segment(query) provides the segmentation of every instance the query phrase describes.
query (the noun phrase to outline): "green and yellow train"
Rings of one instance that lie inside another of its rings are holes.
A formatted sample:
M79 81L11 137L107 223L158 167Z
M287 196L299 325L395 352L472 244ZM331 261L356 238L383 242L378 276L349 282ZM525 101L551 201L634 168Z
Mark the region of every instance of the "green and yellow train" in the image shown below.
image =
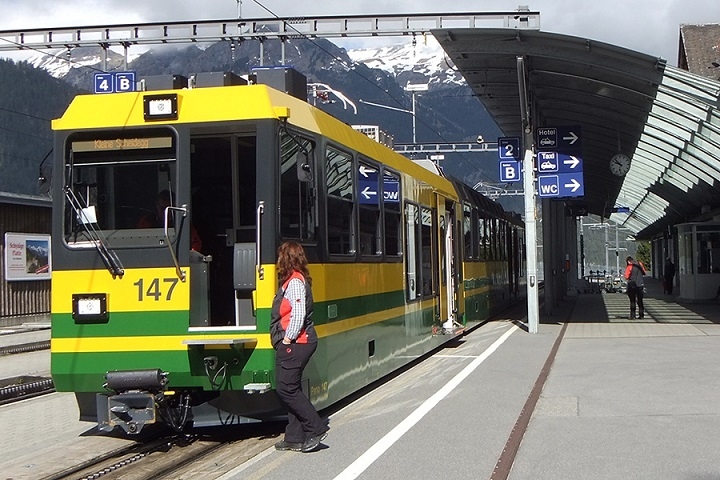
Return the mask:
M62 117L54 121L52 272L52 375L57 391L75 392L82 420L95 421L104 431L118 427L136 434L147 424L162 422L176 429L267 420L283 413L274 391L274 355L269 336L270 308L277 286L275 267L277 245L288 238L302 243L310 261L319 347L305 373L303 388L317 408L324 408L432 350L507 307L524 292L523 228L519 221L465 185L432 172L307 103L303 87L298 94L296 71L256 71L256 81L243 85L230 75L211 75L176 90L178 76L157 90L77 96ZM157 203L163 195L170 205Z

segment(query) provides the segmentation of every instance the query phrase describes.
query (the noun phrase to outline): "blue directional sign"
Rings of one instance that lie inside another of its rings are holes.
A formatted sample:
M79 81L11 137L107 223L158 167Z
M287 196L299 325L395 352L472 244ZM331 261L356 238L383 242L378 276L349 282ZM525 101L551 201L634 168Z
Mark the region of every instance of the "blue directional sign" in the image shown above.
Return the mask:
M581 126L568 126L564 127L543 127L536 130L537 153L538 193L539 197L577 197L584 196L583 166L582 156L581 133Z
M554 197L579 197L584 196L584 183L582 173L565 173L567 174L548 175L538 176L538 195L543 198Z
M383 183L383 198L385 203L399 203L399 181L385 180Z
M578 155L569 155L561 153L558 153L558 173L574 173L583 172L583 163L582 158Z
M582 149L581 138L581 126L567 126L565 127L543 127L536 130L537 144L538 150L550 150L568 154L571 153L580 153Z
M537 154L537 168L538 174L551 173L558 173L559 169L559 158L557 152L549 152L539 151Z
M105 93L128 92L136 91L135 72L129 71L130 72L96 73L94 76L94 93Z
M574 152L581 153L582 148L581 145L581 126L571 126L569 127L557 127L557 138L558 146L557 151L564 153L569 153Z
M358 192L359 202L364 205L379 205L380 194L382 193L383 199L385 203L399 203L399 181L391 177L383 177L382 190L380 193L379 175L377 169L361 164L359 168Z
M521 180L520 169L519 162L514 160L504 160L499 162L500 172L499 178L501 182L517 182Z
M520 138L516 137L499 137L497 141L498 145L498 156L500 160L509 160L507 159L519 160L521 156L520 147Z
M115 92L131 92L135 91L136 87L135 76L135 72L117 72L114 74L115 88Z
M536 130L537 136L537 145L538 149L542 149L557 150L558 145L557 132L557 128L551 127L553 128L544 127L546 128L539 128Z
M379 205L379 198L378 185L377 181L372 182L364 180L360 180L358 183L359 193L359 199L361 204L368 204Z
M114 93L114 81L112 73L95 73L94 78L94 93Z

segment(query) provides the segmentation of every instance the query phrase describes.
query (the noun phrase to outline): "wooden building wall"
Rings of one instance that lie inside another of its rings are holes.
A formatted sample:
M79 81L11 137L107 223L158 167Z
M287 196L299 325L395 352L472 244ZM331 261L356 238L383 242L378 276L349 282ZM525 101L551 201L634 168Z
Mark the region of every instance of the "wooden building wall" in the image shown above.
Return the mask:
M6 257L5 232L12 232L38 234L51 234L51 204L49 199L11 194L0 194L0 317L27 315L46 314L50 312L50 280L32 281L6 281Z

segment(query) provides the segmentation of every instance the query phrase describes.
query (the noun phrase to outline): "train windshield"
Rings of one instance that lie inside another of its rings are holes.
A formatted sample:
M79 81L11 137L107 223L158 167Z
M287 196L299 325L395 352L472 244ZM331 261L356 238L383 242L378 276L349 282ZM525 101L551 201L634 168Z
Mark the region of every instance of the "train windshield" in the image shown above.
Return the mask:
M66 243L72 247L96 248L99 242L110 248L165 246L165 207L176 205L176 143L173 133L169 129L138 134L102 135L74 134L67 141L64 180L64 235ZM181 213L170 209L168 216L168 236L172 242L184 222Z

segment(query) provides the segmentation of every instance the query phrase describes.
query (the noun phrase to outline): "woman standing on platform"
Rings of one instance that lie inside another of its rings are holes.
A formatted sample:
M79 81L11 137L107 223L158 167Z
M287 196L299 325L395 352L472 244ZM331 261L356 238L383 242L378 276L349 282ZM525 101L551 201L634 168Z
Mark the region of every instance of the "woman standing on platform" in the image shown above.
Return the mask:
M630 255L626 259L627 266L625 273L625 278L627 281L627 294L630 300L630 305L631 311L630 318L635 320L636 302L639 309L639 313L638 318L643 319L644 317L644 306L643 302L644 290L644 282L643 277L646 272L644 267L641 262L634 260Z
M307 396L302 392L301 383L303 372L311 357L317 348L317 335L311 318L313 311L313 298L307 260L302 246L295 242L284 242L278 249L277 271L280 287L273 301L270 330L272 343L276 353L276 392L288 409L288 423L283 440L275 444L276 450L289 450L307 452L315 450L327 434L328 429L327 422L322 420Z

